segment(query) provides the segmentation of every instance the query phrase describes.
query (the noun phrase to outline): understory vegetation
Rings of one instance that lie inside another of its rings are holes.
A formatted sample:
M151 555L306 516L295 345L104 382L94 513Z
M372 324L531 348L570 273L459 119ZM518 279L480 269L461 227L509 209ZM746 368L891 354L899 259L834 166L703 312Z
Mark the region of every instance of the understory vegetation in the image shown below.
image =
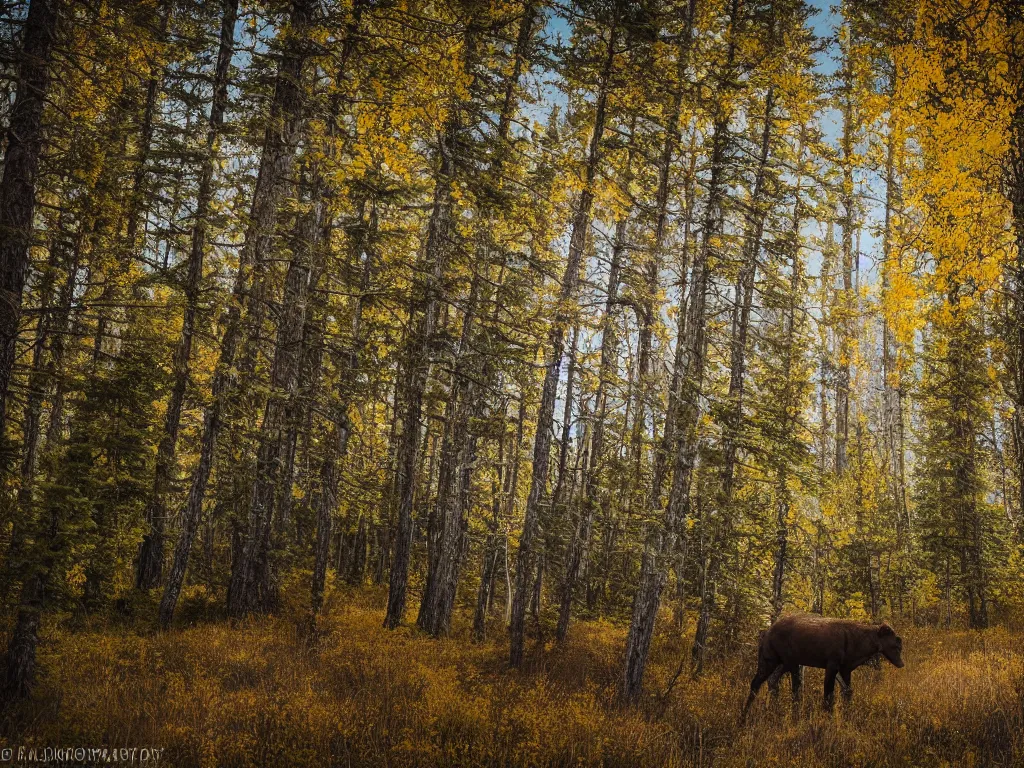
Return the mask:
M469 615L459 610L450 637L434 641L415 628L384 630L381 590L341 590L329 601L318 632L311 637L302 611L233 626L206 615L203 605L185 606L194 625L161 634L141 628L65 617L40 652L47 672L34 699L8 715L0 745L157 745L165 749L164 764L179 766L539 766L543 765L668 766L858 766L1019 765L1024 755L1024 718L1019 681L1024 678L1022 633L1004 628L974 631L898 626L905 643L906 668L861 669L854 674L854 701L829 715L821 709L822 670L807 670L800 715L792 714L787 677L777 703L764 695L744 728L737 719L755 663L752 635L724 654L696 681L685 672L672 684L681 659L689 657L693 624L678 632L666 615L651 652L649 694L637 708L622 708L616 695L627 628L604 621L583 621L564 646L529 638L522 671L508 670L505 638L471 643Z

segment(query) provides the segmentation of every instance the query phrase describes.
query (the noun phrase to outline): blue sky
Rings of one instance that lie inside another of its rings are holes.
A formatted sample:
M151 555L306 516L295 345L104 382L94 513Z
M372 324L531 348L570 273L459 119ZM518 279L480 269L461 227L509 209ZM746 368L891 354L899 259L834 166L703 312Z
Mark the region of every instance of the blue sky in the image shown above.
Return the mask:
M873 278L873 268L879 243L871 230L880 218L878 211L869 209L864 212L865 220L860 235L859 270L862 281L870 282ZM818 11L810 18L810 25L816 36L822 39L833 40L839 20L838 6L834 6L829 0L808 0L808 4ZM542 86L542 101L528 108L527 112L533 120L544 123L553 105L564 107L565 97L555 83L550 82ZM840 116L837 110L827 109L819 115L819 124L826 139L836 146L841 128ZM834 75L839 68L838 53L835 45L831 44L816 55L816 70L823 75ZM554 9L549 9L549 16L546 23L546 33L553 38L558 35L566 42L572 32L569 22ZM880 181L874 175L866 174L857 177L864 190L868 192ZM808 265L812 273L816 271L820 262L818 255L811 253ZM881 197L880 193L872 196Z

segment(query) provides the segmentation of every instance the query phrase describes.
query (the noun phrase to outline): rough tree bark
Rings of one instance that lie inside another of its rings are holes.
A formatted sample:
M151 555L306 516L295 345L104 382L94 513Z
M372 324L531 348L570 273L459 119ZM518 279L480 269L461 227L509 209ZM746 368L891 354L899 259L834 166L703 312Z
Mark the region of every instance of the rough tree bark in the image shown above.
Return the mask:
M192 544L199 522L213 463L218 437L224 422L224 411L235 385L233 369L241 338L243 309L253 300L258 300L259 291L253 291L262 269L256 269L269 255L277 219L279 198L285 182L291 171L301 123L301 78L307 56L306 30L311 20L312 0L295 0L292 5L286 49L279 64L276 85L262 152L259 173L251 202L250 221L243 245L228 307L222 319L223 330L218 361L212 386L212 400L206 408L200 442L200 456L191 479L190 490L182 516L181 530L160 608L160 623L166 627L171 620L184 579Z
M343 372L333 408L333 416L325 452L321 461L319 475L320 485L315 504L317 526L314 550L314 565L311 589L311 613L315 620L322 608L332 526L332 516L336 508L341 465L346 452L351 429L347 411L353 395L352 386L358 373L362 348L363 314L369 303L374 264L372 245L376 234L377 220L376 209L371 209L367 223L362 222L351 232L352 252L355 264L362 258L363 265L359 286L360 292L352 317L350 346L346 354L335 361L335 365ZM365 537L365 520L360 518L359 527ZM362 564L352 568L352 572L361 574Z
M288 463L289 433L298 416L297 392L311 276L318 253L324 208L318 184L313 182L310 209L301 214L297 225L293 255L288 267L270 377L271 391L266 403L260 428L255 480L252 490L248 523L242 549L233 566L227 604L229 615L240 616L253 611L268 612L276 606L277 594L272 557L272 535L280 481Z
M407 338L403 364L404 375L402 429L398 447L396 482L398 517L391 568L388 603L384 626L392 630L402 623L405 613L408 577L413 535L413 509L419 460L423 401L431 371L431 352L441 313L443 287L452 253L454 232L452 187L459 169L456 154L470 104L465 100L454 104L447 125L439 138L438 151L440 158L422 263L423 285L418 292L414 287L409 316L410 331ZM464 30L463 69L473 79L479 51L481 30L476 19L471 19Z
M0 189L0 440L6 435L6 403L15 360L23 291L29 264L36 186L44 129L42 117L51 77L51 60L61 12L62 0L31 0L25 24L23 44L19 57L17 92L10 116Z
M428 572L417 624L434 637L448 632L459 577L460 549L472 484L472 468L477 452L477 438L471 427L473 420L481 416L487 404L488 384L495 373L491 357L474 352L487 343L488 326L478 328L479 306L487 298L481 294L493 281L479 271L496 269L490 265L492 252L500 251L493 291L498 291L505 273L506 253L492 238L493 202L487 201L480 212L485 224L478 235L476 267L463 320L463 326L446 407L445 426L437 498L428 537ZM496 190L500 189L512 123L518 104L516 93L537 25L536 9L532 0L524 4L512 57L512 69L505 81L491 164L488 170L489 182ZM494 308L490 322L496 322L499 305L493 298Z
M588 556L589 543L598 501L597 496L603 471L605 421L607 417L608 390L618 354L617 323L618 292L623 251L626 246L627 215L618 221L610 262L602 329L602 337L594 418L590 446L589 466L584 478L579 519L569 543L563 580L558 623L556 629L556 640L563 641L567 636L575 592Z
M137 570L136 586L141 589L156 587L162 577L164 554L164 530L167 513L166 503L175 470L177 442L185 396L188 385L208 229L214 193L214 174L218 156L218 143L224 127L224 119L228 98L229 71L234 49L234 29L237 18L238 0L223 0L218 54L212 87L212 98L205 142L205 158L200 173L188 261L188 270L183 288L185 300L181 334L173 357L173 382L157 454L153 484L144 515L151 529L144 537Z
M50 80L50 67L61 10L61 0L32 0L28 11L19 63L17 93L10 117L3 173L0 183L0 441L6 437L6 403L14 365L23 291L28 270L37 177L43 137L42 115ZM36 572L25 575L20 604L7 649L5 676L0 696L6 701L27 696L34 681L38 629L45 595L48 564L43 562Z
M567 261L559 294L557 309L549 334L545 371L536 425L530 489L525 508L523 528L516 557L516 570L510 624L510 665L515 668L522 664L525 639L525 618L536 569L536 540L539 534L540 501L547 483L550 460L551 429L567 328L571 320L569 304L575 300L584 250L591 223L591 212L594 196L593 187L601 157L602 138L605 130L607 102L611 76L615 62L618 27L616 19L608 31L607 49L598 85L594 122L584 172L584 182L573 219Z
M474 382L466 375L475 362L469 357L481 288L481 276L478 271L472 282L456 357L455 369L446 409L446 421L443 434L437 496L431 529L428 533L428 565L426 582L417 620L418 627L434 636L447 633L450 623L449 594L453 595L457 584L459 559L458 554L461 530L466 509L463 503L469 490L467 486L476 443L470 429L470 419L476 415L477 406Z
M732 321L732 335L730 345L730 376L723 429L723 459L719 502L717 513L710 526L710 548L702 562L701 602L694 641L695 674L702 673L706 657L707 641L724 549L729 546L735 488L736 463L743 417L747 344L751 308L766 218L770 207L766 199L772 138L775 100L774 90L770 87L766 95L759 155L744 240L744 259L738 276Z
M504 435L498 441L499 458L496 481L492 485L492 517L484 551L473 626L473 636L476 641L482 641L486 633L486 616L493 598L495 579L498 570L500 534L499 529L503 499L506 507L506 519L511 519L514 511L515 487L517 480L523 424L525 420L525 398L520 398L519 418L513 455L513 470L506 473L504 467ZM527 65L538 23L537 7L533 0L528 0L524 3L512 59L512 68L506 80L496 135L497 140L492 165L492 183L500 186L503 166L509 151L509 137L518 102L517 91L524 69ZM505 272L505 254L503 250L497 283L501 287ZM499 308L497 292L491 321L496 321ZM497 410L503 414L508 403L501 401ZM490 381L490 373L485 371L484 382ZM491 367L490 359L485 364L485 370Z
M661 521L649 532L642 557L640 580L634 599L626 650L621 695L626 701L635 702L642 692L643 679L662 591L667 578L666 557L674 554L680 523L688 513L690 504L690 481L697 454L697 428L702 410L700 399L705 366L706 302L710 285L713 242L721 226L721 199L724 193L726 153L730 143L728 128L731 114L720 104L715 106L708 187L701 246L694 255L686 314L685 334L680 348L677 369L679 384L673 475L668 502ZM660 489L652 489L651 508L660 509ZM731 67L735 54L735 41L730 39L727 66ZM731 9L730 30L735 22L738 12L738 0L734 0Z
M1009 75L1014 91L1015 107L1011 118L1009 146L1006 161L1006 189L1011 205L1016 255L1011 264L1008 285L1007 351L1011 396L1015 407L1011 423L1015 461L1014 468L1018 492L1018 520L1024 520L1024 9L1015 0L1002 0L1002 10L1008 32Z
M430 353L440 313L442 285L450 255L452 220L451 184L455 172L454 139L459 127L454 119L440 139L441 164L436 185L422 268L424 284L410 307L410 323L412 327L405 349L402 428L398 444L396 468L396 494L398 502L398 520L390 575L388 604L384 627L394 629L404 620L409 565L413 534L413 506L420 452L422 407L431 367Z

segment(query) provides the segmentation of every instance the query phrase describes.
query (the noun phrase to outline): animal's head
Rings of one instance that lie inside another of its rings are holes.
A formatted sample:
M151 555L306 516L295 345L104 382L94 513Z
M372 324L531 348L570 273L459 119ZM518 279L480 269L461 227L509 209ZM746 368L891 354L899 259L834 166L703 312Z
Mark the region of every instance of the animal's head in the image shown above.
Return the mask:
M887 623L884 623L876 629L879 652L891 663L897 668L901 668L905 665L902 659L902 640Z

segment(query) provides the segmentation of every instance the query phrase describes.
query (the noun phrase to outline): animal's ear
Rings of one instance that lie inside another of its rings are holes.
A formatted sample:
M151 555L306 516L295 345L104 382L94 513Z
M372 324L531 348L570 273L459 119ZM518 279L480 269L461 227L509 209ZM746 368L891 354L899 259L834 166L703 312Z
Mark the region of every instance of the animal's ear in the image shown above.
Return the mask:
M886 623L883 623L878 629L878 634L883 637L888 636L896 634L895 633L892 627Z

